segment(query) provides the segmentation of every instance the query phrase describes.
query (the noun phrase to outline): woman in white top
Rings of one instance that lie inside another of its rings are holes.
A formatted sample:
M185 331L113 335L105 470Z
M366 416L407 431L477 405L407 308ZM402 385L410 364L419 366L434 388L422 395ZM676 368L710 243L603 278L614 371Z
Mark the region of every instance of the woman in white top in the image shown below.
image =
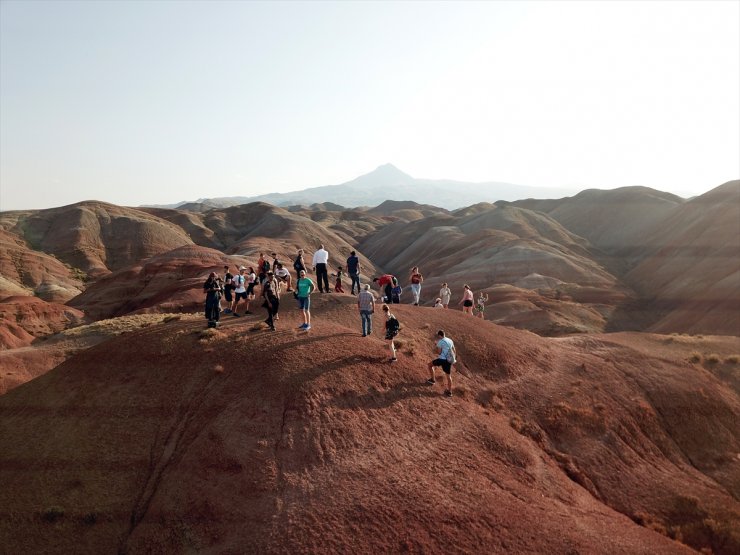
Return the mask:
M447 284L448 283L443 283L439 293L439 296L441 300L441 303L444 308L448 308L449 303L451 298L451 291Z
M482 319L484 319L485 304L488 300L488 295L480 292L474 311L475 315Z

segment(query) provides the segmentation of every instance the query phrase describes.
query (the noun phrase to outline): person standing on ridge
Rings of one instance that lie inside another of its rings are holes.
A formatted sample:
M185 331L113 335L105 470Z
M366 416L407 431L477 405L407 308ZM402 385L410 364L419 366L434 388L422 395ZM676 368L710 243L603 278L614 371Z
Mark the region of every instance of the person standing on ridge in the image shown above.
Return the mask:
M338 293L344 293L343 287L342 284L342 279L343 271L341 266L338 266L336 275L335 273L331 275L336 277L336 278L334 291Z
M454 343L450 338L446 337L444 330L438 330L436 339L439 352L437 358L431 361L428 365L430 376L426 383L430 385L435 385L434 367L437 366L441 367L445 375L447 385L447 389L443 392L446 397L452 397L452 383L451 374L452 366L456 361L456 353Z
M488 300L488 295L481 291L476 304L474 310L475 315L482 319L484 319L485 304Z
M419 306L421 289L421 284L423 281L423 277L419 270L418 266L411 269L410 281L413 298L413 302L414 306Z
M227 304L226 310L225 308L223 313L228 314L232 312L231 308L233 299L232 294L232 290L234 289L233 280L234 275L229 272L229 266L225 265L224 268L224 277L223 292L224 298Z
M203 286L203 290L206 296L205 305L205 316L208 322L208 328L214 328L218 326L220 315L220 302L221 294L223 290L222 283L215 272L211 272L208 277Z
M384 302L391 303L393 284L394 276L390 274L384 274L379 277L374 278L373 282L377 284L380 291L384 291Z
M440 296L442 306L446 309L448 306L451 299L451 295L452 293L446 282L443 283L439 293L439 298Z
M304 257L303 258L304 252L302 248L297 251L297 255L293 264L294 269L296 273L296 279L299 279L301 270L303 270L307 272L307 268L305 264Z
M458 305L463 304L463 312L467 314L473 315L473 302L474 296L473 292L470 288L466 283L464 286L464 293L462 298Z
M372 316L374 312L375 302L375 297L370 290L370 284L365 284L362 291L359 292L357 300L358 309L361 317L362 329L362 336L365 337L372 334Z
M298 279L296 283L296 298L303 314L304 322L300 327L300 329L307 330L311 329L310 299L310 295L315 289L315 285L311 279L306 277L306 273L305 269L300 271Z
M278 257L277 253L273 252L271 255L273 259L271 266L272 271L275 272L279 263Z
M329 255L328 251L325 249L323 244L321 244L319 249L313 255L312 265L316 274L319 290L321 293L325 292L329 293L330 291L328 279L328 270L327 266Z
M347 272L351 280L351 294L355 295L355 285L357 288L357 293L360 294L360 281L361 265L354 249L350 254L346 261L347 267Z
M264 297L265 301L263 305L266 308L268 316L265 322L273 332L276 330L274 322L277 318L280 304L280 283L274 276L273 272L269 271L262 288L262 296Z
M396 277L393 277L392 279L391 300L392 304L401 304L401 297L403 289L400 285Z
M239 317L238 309L239 301L243 299L248 304L249 303L247 295L246 282L246 277L244 273L246 269L243 265L239 269L239 273L232 279L235 287L234 292L234 301L232 309L232 313L234 317Z
M264 257L264 254L260 251L257 266L258 279L260 284L263 284L266 277L266 262L269 267L269 264Z

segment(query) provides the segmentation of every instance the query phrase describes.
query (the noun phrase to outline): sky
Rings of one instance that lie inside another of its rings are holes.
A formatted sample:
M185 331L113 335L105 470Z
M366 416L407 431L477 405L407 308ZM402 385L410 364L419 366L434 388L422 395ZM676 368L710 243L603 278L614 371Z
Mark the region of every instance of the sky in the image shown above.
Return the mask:
M644 185L690 198L740 176L740 1L504 2L264 2L0 0L0 210L47 208L93 199L131 206L226 196L248 196L346 182L387 162L415 177L555 187L604 188Z

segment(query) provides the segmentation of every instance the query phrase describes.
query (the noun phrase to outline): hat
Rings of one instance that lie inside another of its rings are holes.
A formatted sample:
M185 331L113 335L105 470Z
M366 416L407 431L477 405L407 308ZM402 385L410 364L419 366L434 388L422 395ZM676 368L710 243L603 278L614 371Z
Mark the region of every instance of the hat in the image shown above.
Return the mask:
M247 268L243 266L240 266L239 269L239 271L246 270Z

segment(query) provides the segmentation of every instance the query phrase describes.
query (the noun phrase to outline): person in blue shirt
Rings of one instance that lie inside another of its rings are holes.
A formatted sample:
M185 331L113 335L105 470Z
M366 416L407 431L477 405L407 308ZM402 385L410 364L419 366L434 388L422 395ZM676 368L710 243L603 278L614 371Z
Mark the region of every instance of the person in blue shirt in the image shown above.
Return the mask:
M452 397L452 385L451 372L453 364L456 362L456 353L454 343L450 338L445 336L444 330L439 330L436 337L437 345L439 352L438 357L429 363L428 367L430 374L430 378L425 382L430 385L436 384L434 371L434 367L438 366L442 368L446 378L447 386L443 394L447 397Z
M351 280L351 294L355 295L355 285L357 288L357 292L359 295L360 289L360 276L361 268L360 263L355 251L353 250L350 254L346 261L347 265L347 272Z

